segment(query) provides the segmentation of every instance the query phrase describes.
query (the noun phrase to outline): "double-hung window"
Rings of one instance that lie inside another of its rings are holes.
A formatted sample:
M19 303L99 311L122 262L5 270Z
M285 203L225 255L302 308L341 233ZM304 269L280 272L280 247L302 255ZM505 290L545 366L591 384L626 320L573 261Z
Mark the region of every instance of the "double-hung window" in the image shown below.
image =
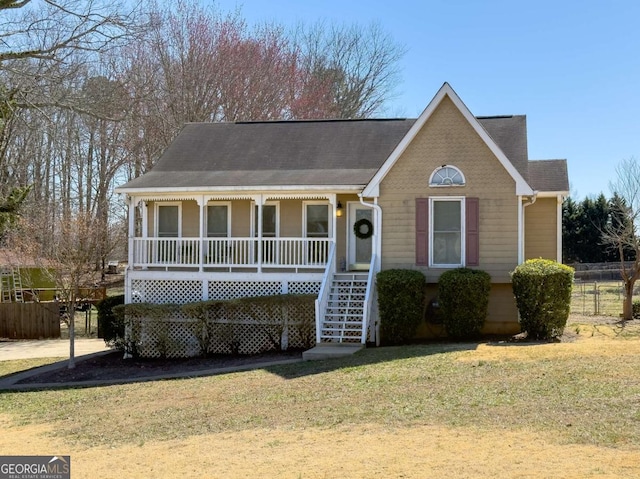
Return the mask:
M306 248L306 262L309 264L325 264L328 254L328 242L322 241L313 241L316 239L329 238L330 230L329 214L330 210L328 203L324 203L304 202L304 225L306 237L310 239Z
M165 204L156 204L156 236L159 238L177 238L181 236L181 215L180 204L163 203ZM152 255L154 258L154 262L165 263L176 263L179 259L179 248L178 241L169 239L158 239L153 248Z
M416 199L416 216L415 231L416 265L437 268L452 268L462 266L480 266L480 237L479 230L480 216L479 199L474 197L436 196Z
M228 237L230 228L230 209L228 204L210 204L207 208L207 237Z
M278 203L267 203L262 206L262 236L263 240L262 245L262 263L277 263L279 260L278 242L271 240L279 236L279 232ZM258 205L254 205L254 235L259 237L259 214Z
M180 207L176 204L157 204L157 236L162 238L173 237L178 237L180 234Z
M464 250L465 244L464 239L464 198L441 197L443 198L430 198L430 249L429 254L431 267L455 267L464 265Z

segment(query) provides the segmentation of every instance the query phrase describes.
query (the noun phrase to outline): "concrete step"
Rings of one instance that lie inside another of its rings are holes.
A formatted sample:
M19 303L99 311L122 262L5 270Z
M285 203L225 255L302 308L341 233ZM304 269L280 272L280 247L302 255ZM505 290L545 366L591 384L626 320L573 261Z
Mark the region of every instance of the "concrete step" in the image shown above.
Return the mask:
M351 344L321 343L311 349L303 352L303 360L319 360L343 357L351 355L359 351L364 348L365 345L349 343Z

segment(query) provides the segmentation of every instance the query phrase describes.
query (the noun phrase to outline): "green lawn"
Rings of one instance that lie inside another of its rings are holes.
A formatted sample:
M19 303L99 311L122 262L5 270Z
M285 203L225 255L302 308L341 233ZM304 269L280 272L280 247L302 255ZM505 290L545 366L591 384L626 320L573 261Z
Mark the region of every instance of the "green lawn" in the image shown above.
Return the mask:
M351 358L304 363L212 377L82 389L0 394L0 410L22 423L52 425L62 441L90 447L182 438L210 433L279 428L303 429L307 427L331 428L338 425L371 423L387 426L433 425L535 431L550 434L566 442L612 447L625 445L640 446L640 380L640 339L611 339L592 331L586 338L573 343L500 345L473 344L437 344L367 349Z

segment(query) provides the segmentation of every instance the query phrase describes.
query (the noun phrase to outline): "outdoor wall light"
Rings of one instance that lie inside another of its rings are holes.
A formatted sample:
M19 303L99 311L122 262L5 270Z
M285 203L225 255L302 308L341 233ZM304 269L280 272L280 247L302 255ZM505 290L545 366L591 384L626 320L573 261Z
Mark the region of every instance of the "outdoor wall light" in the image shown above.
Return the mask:
M340 201L338 201L336 209L336 216L338 217L342 217L343 213L343 207Z

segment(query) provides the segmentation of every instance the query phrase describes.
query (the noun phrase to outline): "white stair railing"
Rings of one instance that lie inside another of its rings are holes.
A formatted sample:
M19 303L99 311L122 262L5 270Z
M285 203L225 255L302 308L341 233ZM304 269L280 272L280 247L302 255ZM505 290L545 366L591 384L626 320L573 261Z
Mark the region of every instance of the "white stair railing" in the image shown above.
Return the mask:
M318 345L321 341L321 336L322 324L329 298L329 293L331 289L331 282L336 270L335 259L335 243L331 243L329 254L327 260L327 264L319 292L318 297L315 301L316 338L316 342Z
M361 343L365 344L367 339L367 335L370 317L372 309L372 301L374 297L373 293L373 289L375 286L375 276L377 272L377 259L375 254L372 254L368 275L366 290L363 307L362 334Z

